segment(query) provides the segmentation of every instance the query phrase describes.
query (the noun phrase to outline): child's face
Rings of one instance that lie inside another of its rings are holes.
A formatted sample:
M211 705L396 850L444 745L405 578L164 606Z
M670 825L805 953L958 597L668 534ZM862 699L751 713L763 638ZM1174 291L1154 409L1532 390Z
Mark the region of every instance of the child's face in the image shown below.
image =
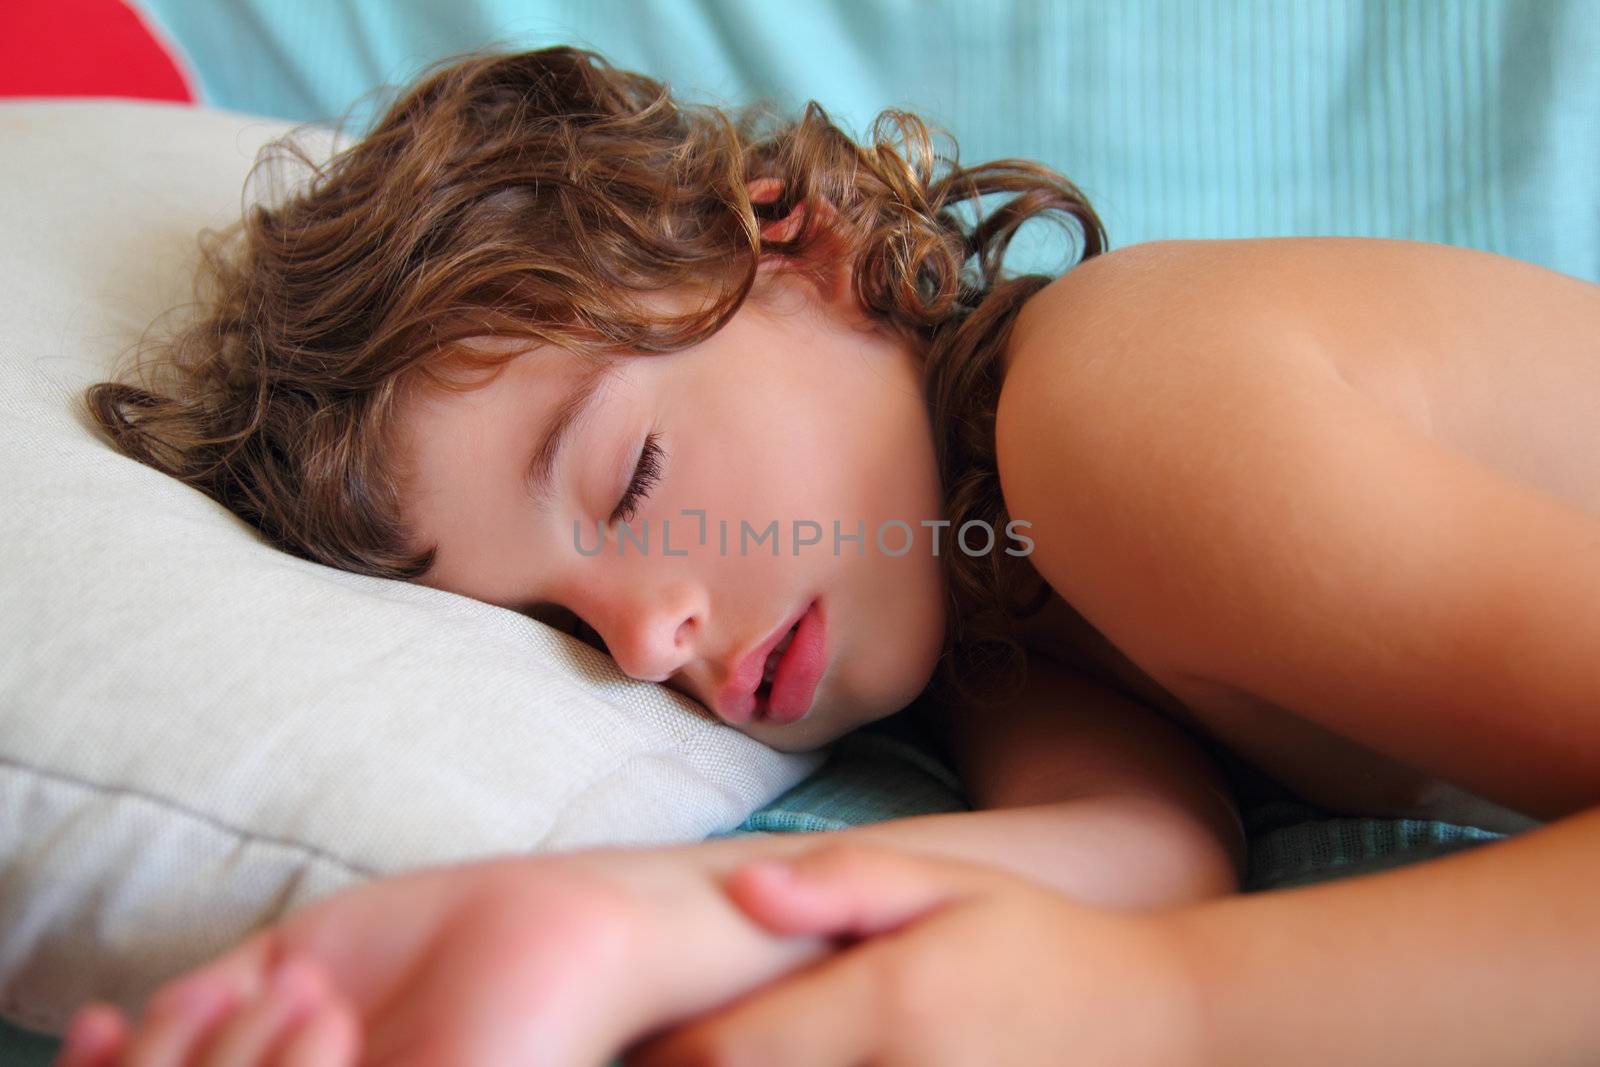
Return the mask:
M550 604L572 611L597 632L624 673L685 692L759 741L786 752L813 748L909 704L932 676L944 633L943 578L926 521L942 516L939 480L916 355L902 341L856 328L851 316L792 287L772 313L748 301L725 327L693 349L617 358L552 469L547 508L535 504L523 478L535 445L584 368L573 356L546 347L519 354L491 384L465 394L420 394L400 414L416 469L407 515L438 557L422 583L543 617ZM825 619L825 667L805 717L785 724L748 716L728 693L731 675L751 652L815 602ZM616 512L650 433L660 449L659 474L628 520L637 540L624 540ZM950 529L942 528L939 552L952 550ZM604 549L597 554L597 522L605 525Z

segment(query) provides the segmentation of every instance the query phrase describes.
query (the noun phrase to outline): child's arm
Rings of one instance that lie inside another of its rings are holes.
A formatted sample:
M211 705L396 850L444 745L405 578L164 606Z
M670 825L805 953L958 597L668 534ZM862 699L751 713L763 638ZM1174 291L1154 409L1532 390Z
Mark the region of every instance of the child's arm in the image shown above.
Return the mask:
M904 819L830 834L789 834L728 839L668 849L610 849L508 859L423 871L358 886L309 905L211 963L157 990L134 1025L110 1005L92 1005L74 1016L59 1067L156 1067L224 1041L232 1052L218 1063L256 1065L285 1034L315 1045L324 1064L399 1063L385 1056L410 1047L420 1064L516 1061L570 1067L600 1063L645 1035L714 1010L837 949L827 938L776 938L740 913L723 892L721 877L750 860L791 856L826 840L886 845L934 858L973 859L1090 896L1129 893L1148 905L1159 893L1139 877L1109 878L1104 872L1130 860L1136 871L1170 842L1189 848L1190 828L1174 825L1158 806L1135 796L1092 795L1056 804ZM1204 878L1160 883L1168 904L1223 889ZM298 961L299 976L275 989L268 980L284 960Z
M1202 1063L1249 1065L1522 1064L1590 1063L1600 1059L1600 1015L1595 1012L1595 977L1600 955L1600 807L1470 852L1377 875L1290 891L1207 902L1162 917L1190 970L1205 1027Z
M980 799L1021 805L1000 810L906 818L829 834L758 835L659 849L603 849L496 860L425 871L363 885L314 903L204 968L159 990L139 1022L125 1067L163 1062L161 1049L192 1048L216 1018L270 1036L286 1023L263 1008L265 976L284 957L308 958L323 972L328 989L301 1002L320 1004L322 1027L358 1028L369 1051L425 1039L440 1063L473 1050L528 1050L541 1064L593 1063L645 1033L710 1010L834 950L826 940L774 938L731 905L721 884L725 875L750 860L785 857L816 848L820 840L873 844L993 866L1103 906L1135 909L1194 900L1233 889L1234 873L1225 838L1229 824L1208 789L1192 795L1187 750L1151 713L1064 671L1040 667L1005 719L991 720L1004 737L1072 753L1083 773L1078 778L1040 773L1008 787L1000 779L973 779ZM199 987L221 992L206 1011L187 998ZM125 1026L119 1016L101 1009L87 1026ZM983 748L991 772L1003 766L1003 745ZM95 1061L66 1058L63 1066ZM1186 805L1198 796L1198 816Z
M1235 890L1245 862L1247 844L1228 780L1199 744L1177 723L1060 661L1030 652L1025 683L1015 697L971 707L935 709L933 722L976 808L1011 809L1089 800L1140 815L1141 833L1126 843L1107 842L1090 868L1040 855L1027 875L1086 902L1115 907L1157 904ZM991 857L994 866L1015 870L1027 858L1016 853ZM1067 818L1082 819L1083 807Z
M780 940L758 930L729 904L720 884L735 870L753 861L790 858L826 844L883 846L918 855L980 864L1101 907L1133 911L1190 903L1233 891L1237 880L1224 848L1163 799L1131 793L1106 792L1020 808L912 817L825 834L786 834L716 840L657 853L670 863L659 873L663 886L675 885L649 917L636 921L635 945L650 948L632 960L630 975L648 1002L629 1037L697 1015L829 953L835 947L824 941Z
M1225 778L1196 742L1165 717L1054 660L1030 655L1026 682L1012 699L947 715L933 724L942 734L977 811L912 817L859 826L827 835L830 842L879 844L997 867L1100 907L1135 908L1181 903L1235 890L1244 859L1245 839ZM814 833L727 838L678 848L698 867L718 877L755 858L778 858L815 848L820 840Z
M963 709L941 723L969 793L985 810L904 818L827 834L789 834L730 838L665 850L682 861L665 873L685 882L646 937L662 952L654 985L668 1000L653 1003L647 1013L656 1026L704 1012L709 1005L737 996L827 952L827 945L759 940L726 903L720 885L735 869L758 859L783 859L814 850L820 843L876 845L991 867L1099 907L1136 910L1183 904L1235 891L1244 857L1244 834L1221 773L1192 739L1162 716L1051 659L1031 657L1025 685L1006 703ZM711 965L680 973L688 946Z
M705 945L706 956L725 966L661 980L659 988L674 999L650 1010L657 1023L703 1012L708 1004L739 995L825 953L821 943L802 948L755 940L739 916L726 914L720 884L735 870L755 860L787 858L814 850L822 843L876 845L984 866L1023 878L1086 904L1129 911L1184 904L1235 891L1244 857L1244 835L1223 776L1192 739L1164 717L1053 660L1031 656L1025 684L1016 696L1004 703L964 709L935 725L943 730L972 799L987 810L891 820L827 834L787 834L730 838L664 850L682 859L669 873L683 879L697 918L666 908L657 927L663 977L678 967L686 944ZM698 897L702 885L712 889L709 900Z
M1443 1064L1574 1064L1600 1061L1600 1016L1594 1012L1594 965L1600 957L1600 808L1517 837L1400 870L1307 888L1223 898L1171 909L1117 912L1083 906L992 870L889 850L822 846L789 862L781 878L757 865L729 878L729 896L767 929L794 937L849 936L852 947L708 1016L652 1037L629 1057L629 1067L723 1063L797 1064L1031 1062L1062 1058L1153 1067L1246 1067Z

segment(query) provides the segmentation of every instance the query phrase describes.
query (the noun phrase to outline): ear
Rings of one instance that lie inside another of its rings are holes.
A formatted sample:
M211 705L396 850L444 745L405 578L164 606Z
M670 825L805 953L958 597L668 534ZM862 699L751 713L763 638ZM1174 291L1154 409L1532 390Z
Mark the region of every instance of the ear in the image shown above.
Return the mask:
M760 223L760 233L763 241L788 241L799 235L807 219L807 205L797 203L783 219ZM750 183L748 191L753 205L764 205L773 203L781 197L784 184L777 178L760 178Z
M809 202L796 204L783 219L761 223L759 231L763 241L787 241L799 236L814 210L818 221L825 224L836 218L836 210L825 200L815 199ZM830 267L829 280L821 295L826 303L833 303L851 297L852 263L846 263L841 245L835 240L823 239L809 253L811 259L828 261ZM783 183L777 178L760 178L751 182L748 189L752 205L770 204L779 199L783 191ZM770 269L764 263L762 269Z

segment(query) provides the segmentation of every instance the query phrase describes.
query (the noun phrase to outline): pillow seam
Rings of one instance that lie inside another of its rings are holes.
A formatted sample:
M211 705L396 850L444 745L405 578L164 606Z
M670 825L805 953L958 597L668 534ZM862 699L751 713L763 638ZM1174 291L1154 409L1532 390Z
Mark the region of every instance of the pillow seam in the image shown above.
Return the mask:
M354 876L369 879L381 877L380 872L337 855L325 849L288 838L257 833L230 824L217 816L184 805L167 797L134 787L101 783L64 772L38 766L12 756L0 754L0 766L12 767L31 774L39 778L65 784L103 796L141 800L167 812L173 813L232 837L242 843L274 845L295 851L307 857L329 863Z

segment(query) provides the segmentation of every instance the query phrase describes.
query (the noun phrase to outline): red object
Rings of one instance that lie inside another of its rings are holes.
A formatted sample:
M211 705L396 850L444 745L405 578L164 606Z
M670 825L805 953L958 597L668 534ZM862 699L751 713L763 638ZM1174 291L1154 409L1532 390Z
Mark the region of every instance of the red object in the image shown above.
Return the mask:
M0 96L130 97L194 103L196 98L181 54L133 8L121 0L0 0Z

